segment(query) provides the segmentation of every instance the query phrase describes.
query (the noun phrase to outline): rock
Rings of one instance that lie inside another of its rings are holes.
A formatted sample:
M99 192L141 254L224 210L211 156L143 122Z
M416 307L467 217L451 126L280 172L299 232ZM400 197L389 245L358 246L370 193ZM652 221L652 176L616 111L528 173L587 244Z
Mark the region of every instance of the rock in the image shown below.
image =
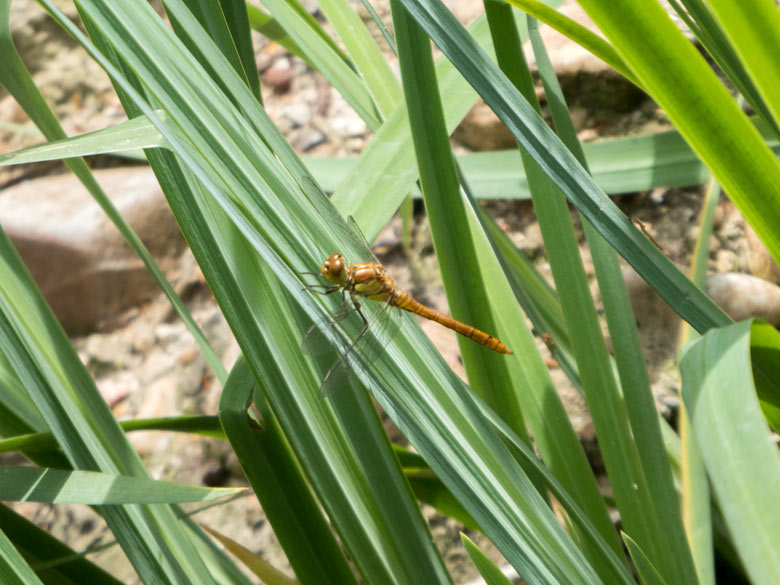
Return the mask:
M283 109L284 117L289 118L292 124L292 128L297 128L302 127L311 122L313 115L313 108L307 104L298 102L292 102Z
M332 120L330 124L330 130L343 138L363 137L368 129L366 124L360 116L352 109L345 109L339 117Z
M707 278L707 293L729 316L738 321L753 317L760 317L776 327L780 326L780 287L772 283L752 275L738 273L713 274Z
M776 284L780 283L780 268L770 254L753 229L746 222L745 229L747 244L747 267L751 274L758 277Z
M264 77L265 84L272 89L275 93L282 94L286 93L290 90L294 74L293 70L288 59L284 58L276 60L265 72Z
M290 140L291 144L297 152L306 152L323 143L326 141L326 137L324 133L317 129L313 128L305 128L295 130L291 133Z
M515 138L489 107L480 100L471 109L453 133L453 139L462 145L474 151L488 151L513 148L516 144Z
M628 112L636 108L646 97L642 91L580 45L547 26L541 26L540 34L569 105L576 110L582 107L587 111L591 110ZM452 136L456 141L469 149L477 151L515 148L515 139L494 114L483 102L479 101L460 124ZM595 33L603 36L581 7L572 0L566 0L559 9L560 13ZM535 59L530 43L525 43L524 50L529 67L535 69ZM581 120L580 128L586 122L587 114L580 112L577 117ZM469 19L464 15L461 21Z
M142 263L76 177L72 175L59 175L28 181L4 190L0 202L0 223L10 237L55 313L67 331L72 334L93 330L99 322L115 315L121 310L147 300L160 290ZM147 168L118 168L94 172L96 177L119 211L130 224L164 269L184 249L184 242L172 214L151 170Z
M135 393L140 389L140 385L136 377L131 372L118 372L115 376L96 380L96 382L99 392L110 408L114 408L117 404L126 398Z
M165 376L169 376L178 366L176 357L168 354L168 344L160 342L160 347L166 347L161 351L152 351L146 358L140 368L136 368L136 374L142 387L148 387Z

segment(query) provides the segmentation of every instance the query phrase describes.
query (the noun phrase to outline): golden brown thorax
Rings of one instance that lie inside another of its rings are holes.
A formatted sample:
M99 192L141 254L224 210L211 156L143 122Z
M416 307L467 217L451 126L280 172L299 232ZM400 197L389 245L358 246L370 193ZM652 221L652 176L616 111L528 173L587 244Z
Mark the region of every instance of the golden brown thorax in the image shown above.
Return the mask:
M333 253L321 266L321 275L331 284L345 288L351 294L355 294L374 300L386 300L392 303L396 297L393 280L386 274L381 264L373 263L348 264L341 254Z

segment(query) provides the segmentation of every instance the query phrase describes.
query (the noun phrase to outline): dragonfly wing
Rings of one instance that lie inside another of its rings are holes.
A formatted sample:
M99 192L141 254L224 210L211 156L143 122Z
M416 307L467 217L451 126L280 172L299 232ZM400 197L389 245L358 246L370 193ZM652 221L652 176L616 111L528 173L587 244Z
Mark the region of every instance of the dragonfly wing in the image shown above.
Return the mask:
M370 364L382 353L398 332L401 322L401 310L387 303L384 304L369 318L365 334L360 334L339 357L326 374L320 388L320 396L325 397L331 395L346 384L355 371L365 371L365 364Z
M321 384L319 391L320 398L323 399L334 394L338 390L347 384L354 374L354 369L361 366L349 362L351 361L343 354L330 368L326 373Z
M371 244L368 241L353 216L349 215L347 219L347 224L351 231L355 233L360 242L365 253L368 254L367 259L370 258L373 262L381 264L373 252Z
M344 297L338 309L331 315L326 315L310 326L301 341L301 348L302 352L311 356L321 356L333 350L331 343L328 338L322 331L336 326L357 309L348 297Z
M302 190L319 215L325 219L339 241L346 241L354 250L360 250L366 261L372 257L371 248L359 228L355 231L357 224L353 221L347 223L332 204L329 198L310 176L305 176L303 179Z

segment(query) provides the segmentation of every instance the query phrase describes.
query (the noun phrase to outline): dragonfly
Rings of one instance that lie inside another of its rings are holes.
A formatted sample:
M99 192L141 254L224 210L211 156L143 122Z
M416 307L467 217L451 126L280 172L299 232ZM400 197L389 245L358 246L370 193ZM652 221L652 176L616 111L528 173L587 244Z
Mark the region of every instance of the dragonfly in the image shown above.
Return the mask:
M356 361L353 356L359 349L364 359L373 360L398 329L398 308L438 323L500 354L512 354L511 350L495 337L472 326L445 315L419 302L408 293L398 288L371 250L353 218L349 216L349 224L351 231L363 240L363 246L373 258L373 262L349 263L341 253L333 253L322 263L319 274L308 272L302 273L322 277L327 284L307 285L306 289L312 292L325 295L340 294L343 300L341 308L336 315L326 326L346 318L356 312L362 320L362 327L352 342L325 375L320 391L321 396L327 395L344 385L347 372ZM369 321L364 313L361 303L364 299L385 304ZM311 339L317 337L310 334L317 328L315 324L304 339L304 350L315 354ZM378 332L369 343L359 346L369 331L374 329Z

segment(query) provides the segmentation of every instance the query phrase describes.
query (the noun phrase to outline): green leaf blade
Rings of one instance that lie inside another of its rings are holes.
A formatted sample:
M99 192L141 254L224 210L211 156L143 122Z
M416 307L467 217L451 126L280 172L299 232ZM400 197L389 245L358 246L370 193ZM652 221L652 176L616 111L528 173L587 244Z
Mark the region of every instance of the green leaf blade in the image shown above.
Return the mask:
M768 430L757 399L750 364L751 329L764 330L770 326L760 322L744 321L728 327L713 330L688 346L681 362L683 378L683 395L710 480L745 568L754 583L772 583L780 580L780 554L776 546L780 533L780 508L778 494L780 483L780 455L768 435ZM775 332L771 335L774 348L780 347L780 336Z

